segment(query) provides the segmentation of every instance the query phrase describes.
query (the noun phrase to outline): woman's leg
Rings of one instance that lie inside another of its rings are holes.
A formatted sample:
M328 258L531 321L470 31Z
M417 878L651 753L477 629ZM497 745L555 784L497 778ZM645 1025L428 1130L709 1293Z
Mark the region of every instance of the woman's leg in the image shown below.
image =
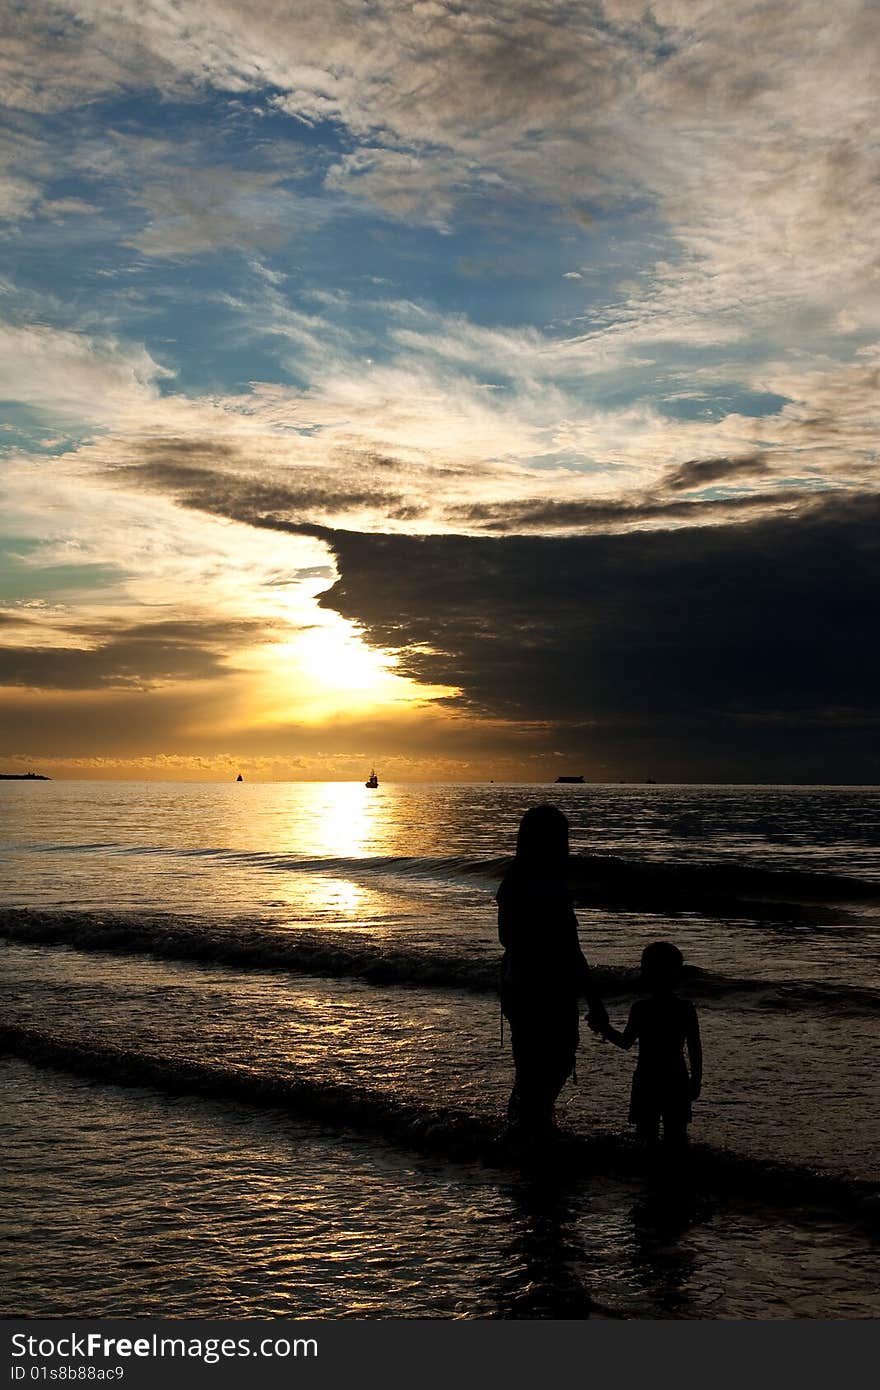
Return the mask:
M659 1140L660 1126L659 1114L655 1115L647 1115L640 1117L636 1123L636 1130L637 1138L642 1142L652 1146L657 1144Z
M521 1100L519 1078L515 1081L509 1097L507 1111L507 1123L511 1126L517 1126L521 1120Z
M520 1124L536 1132L545 1132L552 1129L555 1103L572 1069L573 1058L556 1050L542 1046L529 1050L517 1066L517 1082L514 1089L518 1096Z
M679 1114L667 1115L663 1116L663 1137L664 1147L670 1150L680 1150L686 1148L688 1140L687 1119Z
M508 1107L509 1121L533 1132L545 1132L552 1129L554 1104L574 1066L577 1043L577 1010L570 1019L547 1013L509 1018L516 1079Z
M515 1081L508 1106L508 1119L510 1123L530 1132L535 1132L547 1127L551 1120L554 1096L548 1097L548 1087L542 1050L533 1030L526 1027L517 1027L512 1030L513 1053L516 1071Z

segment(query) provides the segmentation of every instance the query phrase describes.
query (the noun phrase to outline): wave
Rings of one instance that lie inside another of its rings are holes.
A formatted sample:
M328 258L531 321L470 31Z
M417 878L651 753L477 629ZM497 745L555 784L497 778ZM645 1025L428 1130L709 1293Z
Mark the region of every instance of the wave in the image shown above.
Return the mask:
M288 1069L283 1073L260 1071L240 1066L221 1066L155 1053L142 1052L19 1026L0 1026L0 1051L35 1065L49 1067L109 1084L150 1087L161 1091L289 1110L322 1125L377 1134L385 1140L462 1161L508 1166L535 1159L507 1134L500 1120L449 1107L438 1107L345 1084L316 1083ZM877 1186L864 1180L797 1165L743 1156L707 1145L695 1145L688 1151L688 1187L788 1205L807 1202L847 1212L876 1224L879 1215ZM632 1142L622 1136L603 1132L586 1138L563 1132L552 1151L553 1168L618 1177L637 1176L644 1171L645 1157Z
M224 924L188 921L168 916L152 917L126 913L54 912L25 909L0 909L0 936L31 945L64 945L78 950L107 952L120 955L144 954L160 958L231 967L240 970L277 970L322 977L361 979L373 984L431 987L487 992L497 989L499 957L469 957L433 950L408 950L404 947L372 944L361 937L286 931L241 921Z
M21 851L73 854L103 851L125 856L148 855L181 858L214 859L284 872L328 873L341 876L380 875L437 879L446 882L457 877L487 879L487 884L499 881L510 861L507 857L477 858L470 856L312 856L255 850L251 851L219 846L183 846L135 845L112 841L94 841L79 843L22 844L6 847Z
M362 937L284 931L247 922L224 924L185 921L174 917L0 908L0 937L33 946L62 946L85 952L105 952L121 956L138 955L241 970L281 971L318 977L360 979L372 985L448 989L482 994L497 992L500 955L478 956L366 942ZM738 999L755 1007L772 1009L827 1008L838 1014L876 1015L880 1002L880 991L869 988L809 982L738 978L686 966L685 985L690 998L708 1001ZM624 968L596 967L593 972L598 991L607 999L638 993L638 971Z
M573 856L570 881L578 903L584 906L606 906L646 912L698 910L714 916L778 917L789 915L815 920L842 920L839 904L880 901L880 883L843 875L794 869L780 869L723 861L674 862L625 859L613 856ZM835 908L829 919L820 909L828 904Z
M773 868L721 860L678 861L634 859L608 855L573 855L570 862L570 885L577 906L665 914L693 911L717 917L836 923L849 917L843 905L880 901L880 883L847 875L798 869ZM79 844L19 845L18 850L73 854L99 852L123 856L155 856L216 861L277 873L330 875L368 883L376 878L465 884L494 891L510 863L510 858L465 856L307 856L216 847L177 847L123 844L105 841Z

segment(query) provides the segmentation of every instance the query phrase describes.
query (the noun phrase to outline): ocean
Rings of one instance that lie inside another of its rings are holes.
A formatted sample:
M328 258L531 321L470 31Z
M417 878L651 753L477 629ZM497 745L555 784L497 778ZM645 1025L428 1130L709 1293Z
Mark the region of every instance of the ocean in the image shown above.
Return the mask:
M0 939L5 1012L0 1026L7 1259L0 1297L1 1316L866 1318L880 1315L877 1074L880 1069L880 788L743 786L236 784L0 781ZM699 1009L706 1060L687 1176L672 1186L647 1173L625 1119L633 1059L582 1029L576 1080L560 1096L558 1155L536 1165L504 1143L503 1115L513 1073L508 1040L499 1034L495 894L524 809L548 799L571 821L572 883L583 944L613 1020L621 1026L637 989L638 956L649 940L674 940L688 962L684 990Z

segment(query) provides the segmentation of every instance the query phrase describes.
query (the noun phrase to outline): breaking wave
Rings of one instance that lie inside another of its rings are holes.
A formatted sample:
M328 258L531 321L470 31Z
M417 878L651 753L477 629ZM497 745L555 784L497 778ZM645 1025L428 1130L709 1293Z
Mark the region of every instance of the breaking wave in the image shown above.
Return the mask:
M0 937L32 946L62 946L81 951L127 956L135 955L243 970L278 971L328 978L359 979L375 985L458 990L481 994L497 992L500 955L461 955L429 948L407 949L399 945L375 944L353 934L292 932L250 922L219 923L160 916L0 908ZM880 1002L880 991L862 987L735 977L687 967L684 980L689 996L706 1001L737 998L757 1008L827 1008L837 1013L876 1015ZM593 971L598 991L608 999L638 991L638 973L632 969L599 967Z

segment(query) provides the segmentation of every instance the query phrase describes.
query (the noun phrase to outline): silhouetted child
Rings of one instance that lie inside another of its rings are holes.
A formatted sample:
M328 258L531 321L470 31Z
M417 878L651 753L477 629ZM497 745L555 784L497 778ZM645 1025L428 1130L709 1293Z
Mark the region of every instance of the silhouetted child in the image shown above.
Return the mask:
M693 1004L678 997L675 991L680 982L684 963L680 950L669 942L655 942L645 948L641 958L641 977L649 996L633 1003L626 1026L622 1033L609 1025L598 1030L608 1040L627 1050L638 1041L638 1060L632 1084L629 1118L636 1126L638 1138L649 1143L657 1143L662 1119L664 1144L681 1147L687 1142L687 1126L692 1117L691 1102L700 1096L702 1077L702 1048L697 1014ZM683 1057L686 1047L690 1071Z

